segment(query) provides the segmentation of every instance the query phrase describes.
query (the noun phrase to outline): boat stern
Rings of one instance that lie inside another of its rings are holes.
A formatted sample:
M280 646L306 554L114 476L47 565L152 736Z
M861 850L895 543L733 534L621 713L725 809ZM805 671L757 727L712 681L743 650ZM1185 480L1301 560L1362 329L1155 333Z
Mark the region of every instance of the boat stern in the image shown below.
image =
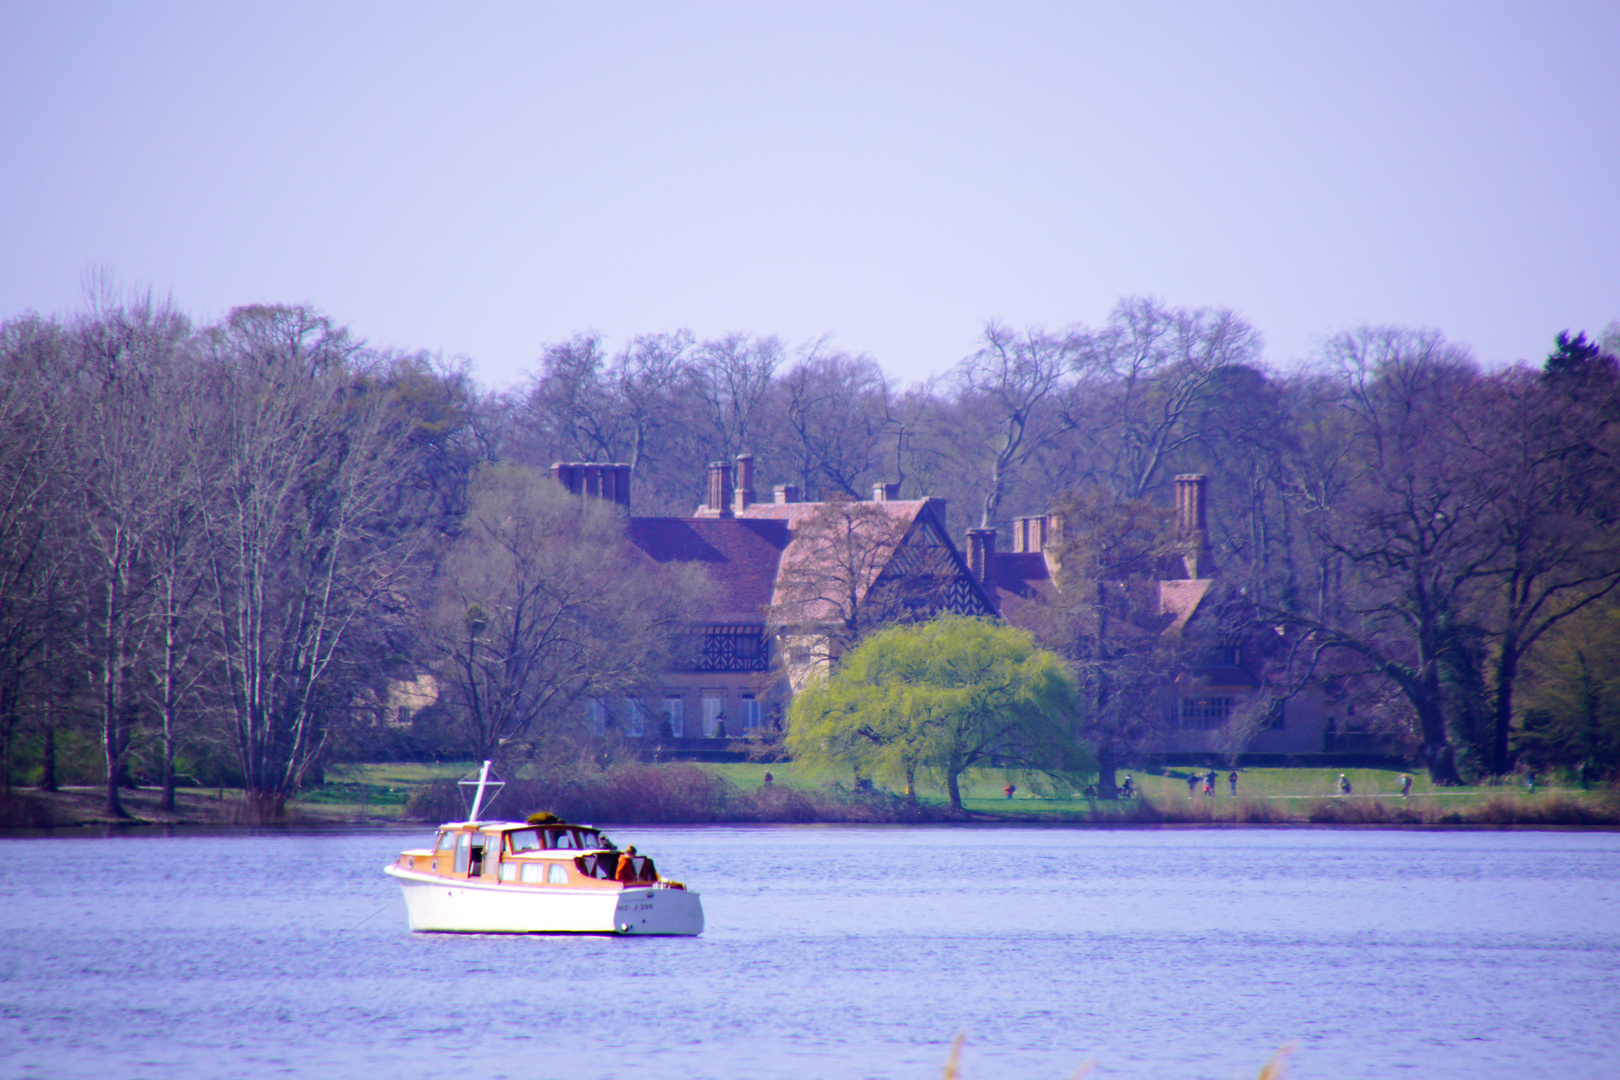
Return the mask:
M699 935L705 927L700 895L684 889L654 886L642 888L627 888L620 896L614 914L614 932L623 935Z

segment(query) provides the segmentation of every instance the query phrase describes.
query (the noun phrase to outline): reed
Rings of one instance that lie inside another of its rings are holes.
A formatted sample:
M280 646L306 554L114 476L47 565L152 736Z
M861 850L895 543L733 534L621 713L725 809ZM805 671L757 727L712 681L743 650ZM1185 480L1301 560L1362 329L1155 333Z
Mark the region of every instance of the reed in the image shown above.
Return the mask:
M780 785L745 791L721 777L692 763L624 764L602 771L561 773L546 777L510 781L500 795L494 813L517 817L538 809L552 811L569 820L608 824L797 823L897 823L948 820L943 810L880 791L854 791L837 787L807 790ZM457 819L466 812L458 786L453 781L437 780L420 788L406 806L405 817L417 820L443 821Z

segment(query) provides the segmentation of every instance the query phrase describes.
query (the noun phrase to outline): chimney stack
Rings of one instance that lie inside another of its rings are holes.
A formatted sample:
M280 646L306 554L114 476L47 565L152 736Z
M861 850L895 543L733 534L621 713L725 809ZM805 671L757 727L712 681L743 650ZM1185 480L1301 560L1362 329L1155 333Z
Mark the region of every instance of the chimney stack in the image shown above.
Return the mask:
M630 505L631 467L626 463L554 462L551 468L554 479L572 494L601 499L615 504L628 510Z
M736 457L736 486L734 506L735 513L741 513L757 500L754 485L754 463L752 454L741 454Z
M968 530L968 565L971 573L981 584L989 586L995 555L996 530L988 528L975 528Z
M900 483L891 483L877 482L872 486L872 502L884 502L898 499Z
M791 504L800 502L800 492L797 485L789 484L780 484L774 486L774 503L779 504Z
M732 464L726 461L709 462L707 473L706 501L698 510L696 516L704 518L728 518L733 516L732 501Z
M1179 474L1175 478L1177 529L1183 548L1183 561L1188 579L1202 579L1212 576L1214 571L1212 553L1208 537L1206 496L1207 478L1205 474Z

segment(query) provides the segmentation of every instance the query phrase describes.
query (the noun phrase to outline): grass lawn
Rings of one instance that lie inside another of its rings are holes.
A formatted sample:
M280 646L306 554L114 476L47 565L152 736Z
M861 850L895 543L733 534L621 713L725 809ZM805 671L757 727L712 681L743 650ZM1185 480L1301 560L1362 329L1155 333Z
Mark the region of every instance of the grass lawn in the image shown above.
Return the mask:
M290 804L297 812L312 817L351 818L399 818L415 788L436 779L460 779L478 768L473 762L460 763L372 763L337 766L328 770L325 782L300 793Z
M1379 802L1394 806L1447 808L1461 811L1503 798L1528 805L1552 797L1587 799L1579 789L1556 783L1529 794L1520 782L1457 788L1434 788L1423 771L1414 771L1411 795L1404 801L1399 794L1400 769L1343 769L1354 791L1347 800L1336 799L1339 769L1265 768L1239 770L1238 799L1230 797L1226 770L1218 770L1213 800L1201 794L1203 770L1198 771L1197 793L1189 799L1186 779L1194 770L1179 766L1155 774L1121 769L1116 778L1131 775L1140 794L1172 817L1209 821L1244 818L1243 803L1258 804L1274 809L1278 817L1302 821L1327 798L1348 807ZM396 763L360 764L329 769L325 783L301 794L290 807L308 818L347 819L399 819L414 789L435 779L462 779L477 770L474 762L432 764ZM964 808L977 814L1014 820L1073 820L1134 810L1130 802L1108 803L1082 798L1041 798L1021 784L1010 801L1003 792L1010 776L1001 770L979 769L964 774L961 784ZM834 782L850 785L853 777L812 772L791 762L698 764L746 792L760 788L768 771L780 788L814 790ZM939 807L948 802L942 781L924 777L917 792L922 801Z
M1189 800L1187 778L1194 770L1182 767L1166 769L1160 774L1121 769L1116 779L1131 775L1139 793L1160 806L1190 805L1213 809L1217 818L1236 801L1263 800L1288 817L1299 817L1317 800L1336 797L1341 770L1353 786L1350 800L1384 800L1400 803L1400 769L1259 768L1238 770L1238 800L1231 798L1226 770L1218 770L1213 801L1202 794L1202 778L1208 770L1198 770L1197 793ZM964 808L977 813L1022 818L1034 816L1057 819L1113 805L1083 798L1042 798L1020 786L1011 800L1004 797L1007 780L1018 781L999 769L969 770L960 781ZM1491 799L1509 798L1529 802L1551 794L1580 797L1579 788L1539 785L1536 794L1529 793L1520 782L1469 787L1436 788L1423 771L1408 771L1414 782L1407 802L1415 806L1438 804L1461 809ZM723 776L743 791L758 788L769 770L776 784L810 790L834 780L848 785L852 777L813 774L790 762L774 763L706 764L701 767ZM925 802L944 806L947 800L943 784L926 778L919 785L919 797Z

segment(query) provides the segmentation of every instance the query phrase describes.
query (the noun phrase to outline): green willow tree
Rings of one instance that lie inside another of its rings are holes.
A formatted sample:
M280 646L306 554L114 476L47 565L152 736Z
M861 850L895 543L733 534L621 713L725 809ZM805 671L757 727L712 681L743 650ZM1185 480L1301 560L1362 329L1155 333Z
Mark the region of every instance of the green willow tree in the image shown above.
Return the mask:
M994 763L1063 777L1087 770L1091 760L1077 736L1075 685L1061 657L1039 648L1027 632L981 619L946 616L922 625L895 627L872 635L844 657L835 675L814 683L794 699L787 742L796 760L816 768L852 768L857 774L905 784L914 796L919 773L942 775L952 808L961 811L960 779L965 769Z

